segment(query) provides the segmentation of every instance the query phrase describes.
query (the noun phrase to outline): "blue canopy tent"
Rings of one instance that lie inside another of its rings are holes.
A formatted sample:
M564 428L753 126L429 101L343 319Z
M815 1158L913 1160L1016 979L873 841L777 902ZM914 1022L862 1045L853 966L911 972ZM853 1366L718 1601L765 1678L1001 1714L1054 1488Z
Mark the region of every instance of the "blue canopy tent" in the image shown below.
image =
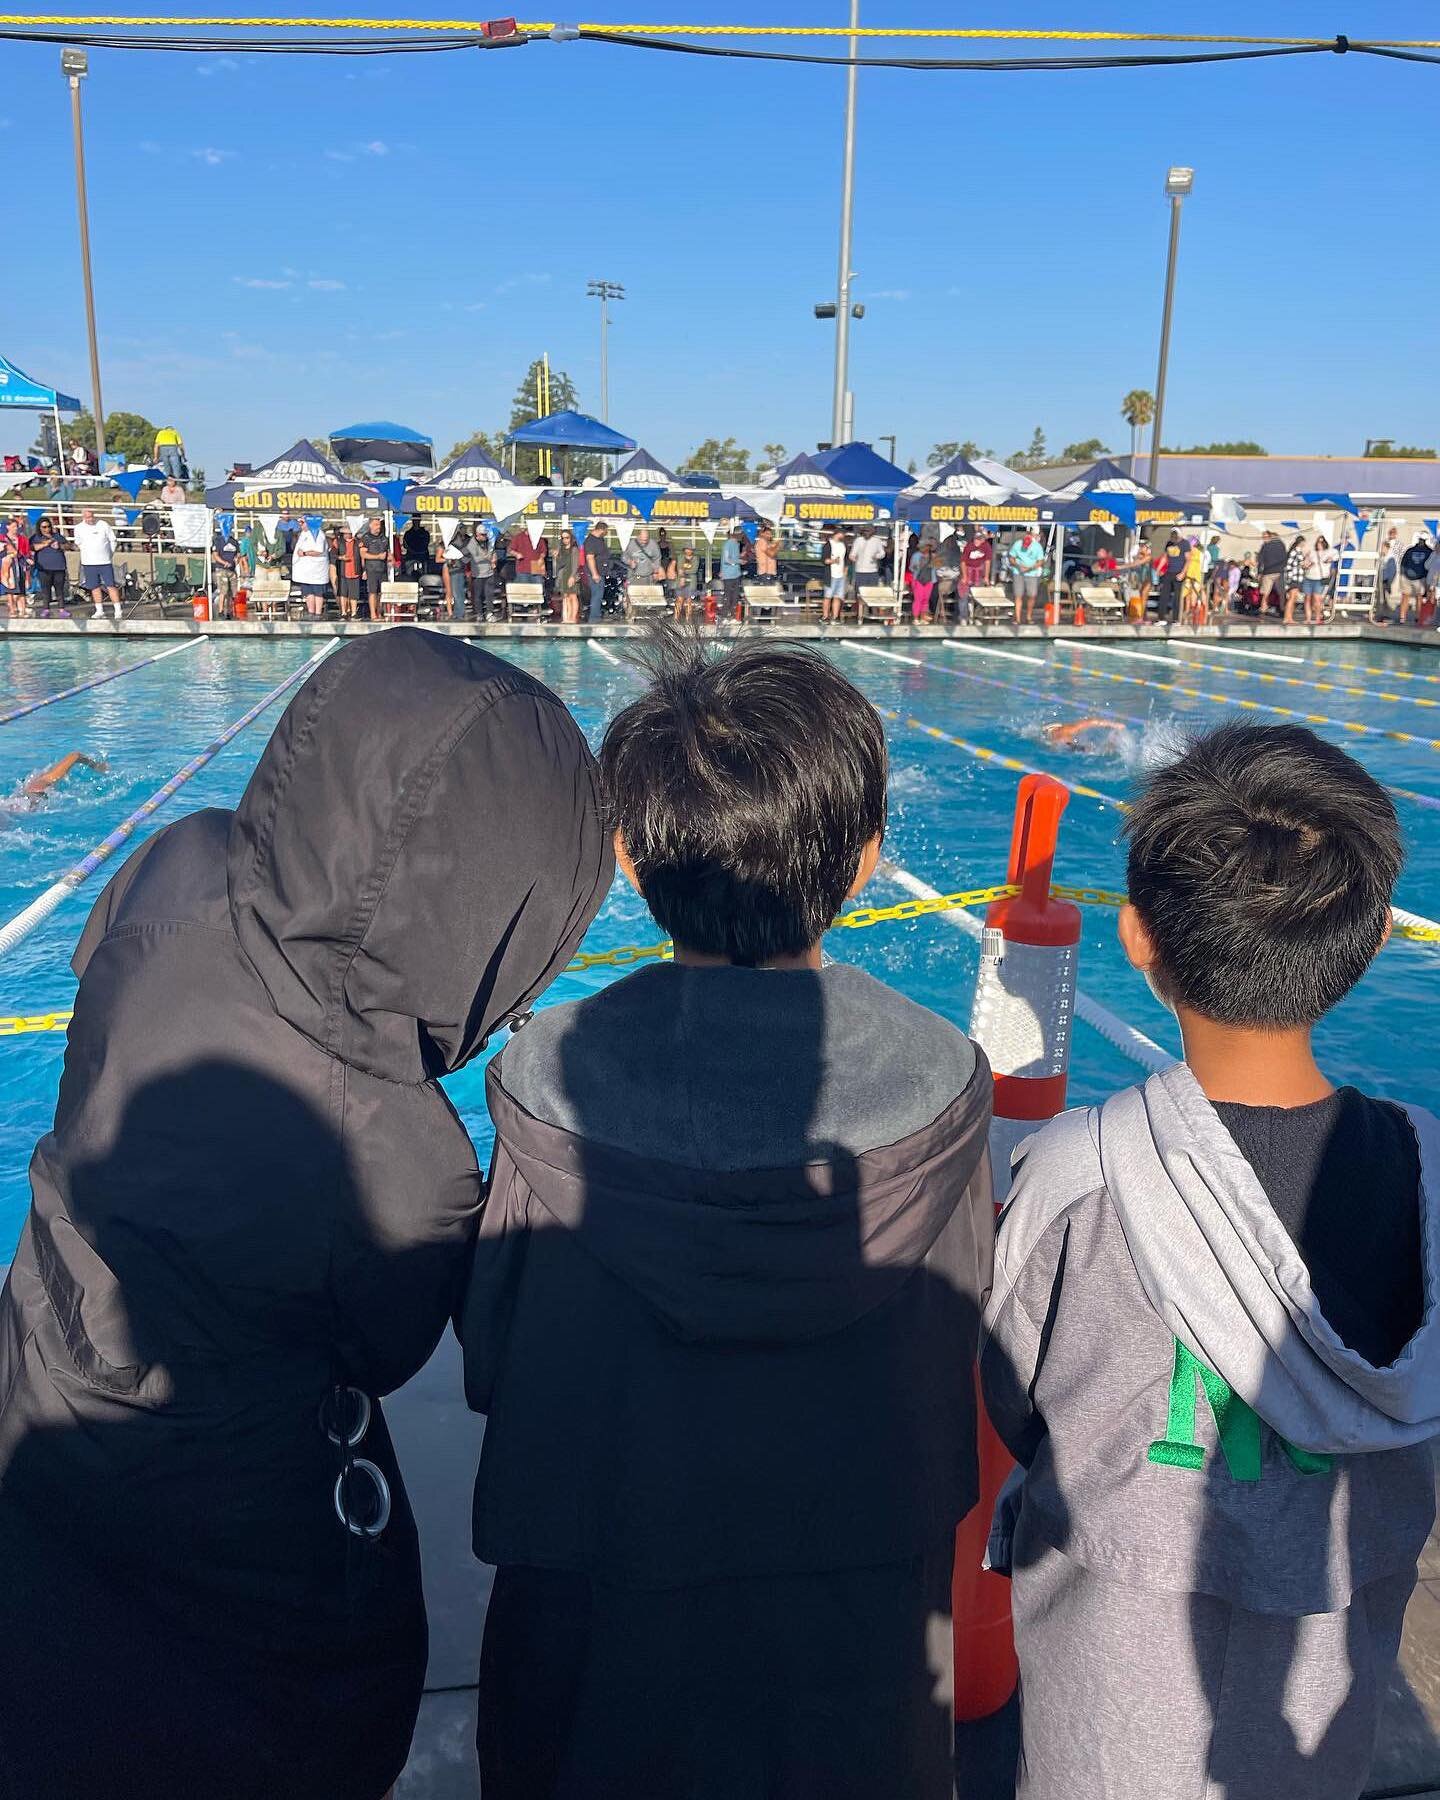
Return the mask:
M898 497L897 513L907 521L921 523L983 523L995 525L1038 523L1039 502L993 479L963 455L957 455L912 485Z
M351 480L308 440L299 440L284 453L243 477L206 490L205 500L210 509L248 515L289 512L304 515L379 513L384 505L375 485Z
M63 440L61 432L61 413L77 414L83 410L78 399L35 380L7 359L0 355L0 410L31 411L53 414L56 435L57 461L63 474Z
M433 475L408 489L403 500L404 510L424 518L494 516L493 493L509 486L509 480L502 468L479 445L472 445Z
M908 473L875 452L868 443L853 441L816 454L811 460L839 486L847 490L879 494L897 493L911 485L912 478Z
M433 441L429 436L390 421L370 421L334 430L329 433L329 447L334 458L341 463L379 463L399 467L432 469L434 465Z
M781 517L791 523L873 523L892 515L899 490L878 493L848 489L820 466L818 459L802 452L780 467L761 485L763 489L785 496Z
M539 418L509 433L505 440L506 445L558 450L562 453L562 472L567 485L569 476L568 452L577 451L615 455L636 450L637 442L590 416L571 409L565 409Z
M1101 458L1089 469L1040 500L1041 522L1075 525L1094 524L1104 526L1117 522L1140 528L1150 525L1206 524L1210 515L1207 503L1184 502L1159 493L1125 473L1112 459Z

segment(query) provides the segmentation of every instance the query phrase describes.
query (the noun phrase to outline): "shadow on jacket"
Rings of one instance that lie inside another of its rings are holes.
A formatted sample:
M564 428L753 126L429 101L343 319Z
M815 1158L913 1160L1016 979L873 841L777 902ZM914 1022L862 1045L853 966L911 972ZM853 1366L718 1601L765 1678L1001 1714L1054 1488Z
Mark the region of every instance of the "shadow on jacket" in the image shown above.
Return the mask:
M959 1031L852 967L803 972L665 967L648 969L579 1004L547 1010L516 1036L486 1074L498 1145L464 1320L467 1394L488 1419L475 1505L475 1553L498 1567L481 1664L479 1743L485 1800L939 1800L951 1794L951 1567L955 1526L976 1500L973 1354L991 1259L988 1066Z
M55 1123L31 1163L33 1203L0 1308L0 1794L114 1800L378 1800L403 1767L424 1678L426 1631L414 1524L379 1402L427 1361L457 1300L474 1235L480 1188L473 1147L436 1078L463 1063L564 964L604 896L612 870L588 748L560 702L526 675L437 634L398 630L328 658L286 710L234 815L214 809L179 820L133 854L94 907L74 959L80 980Z

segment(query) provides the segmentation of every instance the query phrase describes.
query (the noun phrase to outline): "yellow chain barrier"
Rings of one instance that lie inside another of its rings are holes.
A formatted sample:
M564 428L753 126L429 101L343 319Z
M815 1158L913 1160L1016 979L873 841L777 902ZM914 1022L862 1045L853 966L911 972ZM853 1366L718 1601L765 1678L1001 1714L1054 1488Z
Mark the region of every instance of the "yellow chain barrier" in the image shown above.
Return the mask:
M884 907L857 907L834 920L832 929L864 929L884 923L904 921L956 909L985 905L1016 895L1020 890L1012 884L999 884L920 899L909 899ZM623 945L606 951L578 952L566 967L566 972L583 972L602 967L627 968L649 960L670 960L674 947L669 939L646 945ZM0 1037L65 1030L73 1015L68 1010L30 1015L0 1016ZM1115 890L1052 884L1051 896L1078 904L1116 908L1126 903L1126 894ZM1440 928L1395 922L1392 937L1417 942L1440 943Z

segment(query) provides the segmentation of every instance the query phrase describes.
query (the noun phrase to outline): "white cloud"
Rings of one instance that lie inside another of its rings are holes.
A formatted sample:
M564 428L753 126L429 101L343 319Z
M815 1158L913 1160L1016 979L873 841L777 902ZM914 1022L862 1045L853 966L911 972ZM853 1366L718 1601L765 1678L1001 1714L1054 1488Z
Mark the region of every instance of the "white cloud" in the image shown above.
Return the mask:
M210 146L192 150L189 155L209 167L216 167L237 157L238 153L232 150L220 149Z
M307 287L314 291L332 292L345 290L347 284L341 280L329 278L309 278L307 282Z
M874 290L869 297L876 300L907 301L912 297L912 291L908 289L899 288L895 289Z
M382 157L389 154L389 145L382 140L376 139L364 143L360 148L367 155Z
M235 284L249 289L278 291L289 289L293 283L288 279L245 277L235 276L231 278Z
M163 148L159 143L152 140L142 140L138 147L142 153L150 155L160 154Z
M324 151L324 159L340 163L349 163L355 160L352 154L331 148Z
M549 272L530 272L520 275L511 277L497 285L493 291L498 295L506 293L522 287L544 285L549 284L553 278Z
M236 71L240 66L237 61L229 57L223 56L213 60L199 63L196 67L196 72L203 77L232 72Z

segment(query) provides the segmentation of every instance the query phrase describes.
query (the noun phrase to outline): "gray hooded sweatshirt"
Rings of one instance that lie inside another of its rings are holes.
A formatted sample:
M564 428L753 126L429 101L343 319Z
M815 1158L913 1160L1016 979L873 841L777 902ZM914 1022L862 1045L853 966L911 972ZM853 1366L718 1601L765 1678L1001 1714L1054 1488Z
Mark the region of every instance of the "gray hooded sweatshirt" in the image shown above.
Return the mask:
M1188 1066L1179 1063L1097 1109L1069 1112L1022 1146L997 1245L995 1282L982 1333L982 1375L989 1414L1022 1467L1001 1498L990 1560L1011 1572L1027 1714L1021 1792L1167 1796L1261 1792L1358 1793L1370 1755L1378 1699L1436 1504L1428 1439L1440 1431L1440 1323L1435 1302L1440 1253L1440 1123L1407 1108L1420 1153L1425 1305L1421 1326L1391 1366L1376 1368L1344 1344L1318 1308L1302 1258ZM1093 1729L1105 1697L1075 1674L1077 1646L1099 1646L1116 1712L1103 1735ZM1164 1706L1172 1775L1159 1774L1132 1722ZM1283 1715L1290 1760L1309 1739L1315 1761L1273 1763L1271 1733ZM1249 1656L1258 1670L1279 1668L1281 1685L1240 1676Z

